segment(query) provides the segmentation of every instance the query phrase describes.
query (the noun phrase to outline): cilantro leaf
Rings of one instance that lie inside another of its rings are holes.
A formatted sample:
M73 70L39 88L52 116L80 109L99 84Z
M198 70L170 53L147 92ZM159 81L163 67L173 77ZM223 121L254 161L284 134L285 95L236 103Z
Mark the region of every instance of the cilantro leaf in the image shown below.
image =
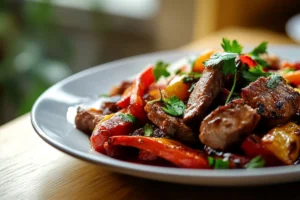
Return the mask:
M259 56L257 55L261 54L268 52L266 51L268 42L265 42L265 41L261 43L250 52L250 54L251 54L255 56Z
M132 122L132 123L136 121L135 117L133 115L129 114L120 113L121 118L125 121L128 122Z
M148 137L152 137L153 135L153 131L154 133L153 127L149 124L148 123L144 126L143 131L144 129L144 136Z
M234 92L235 87L236 87L237 74L237 70L238 69L234 68L235 69L234 74L234 80L230 93L227 98L225 104L226 105L229 101L231 97Z
M221 159L217 159L215 160L214 169L228 169L229 167L229 162L230 161Z
M164 102L166 107L163 107L163 111L173 116L179 116L183 115L183 113L186 107L184 103L178 97L174 96L170 97L172 98L167 99L163 99L163 103Z
M224 63L222 67L222 72L225 74L223 75L234 74L236 70L235 58L234 58L224 61Z
M209 156L207 157L209 166L213 166L215 161L215 159L213 157Z
M270 79L268 80L267 85L268 88L272 89L276 87L277 87L277 85L281 82L282 78L280 75L276 74L272 74Z
M257 156L253 158L253 160L252 158L250 162L245 165L245 167L249 169L252 168L257 168L264 167L265 165L265 161L261 156Z
M213 67L217 65L223 61L225 61L235 59L238 54L234 53L229 53L223 52L225 53L217 53L213 55L212 55L210 59L204 62L204 64L206 67L211 66Z
M219 158L216 158L216 159L210 156L207 157L209 166L213 167L215 169L228 169L229 167L229 162L230 161Z
M259 78L262 77L266 77L270 76L270 73L264 72L262 66L257 66L254 68L250 68L247 70L243 70L242 73L243 78L250 82L254 82L255 81Z
M170 75L170 74L167 69L167 67L170 65L167 63L162 62L164 61L158 61L155 66L153 71L156 81L158 81L160 77L164 76L165 77L169 77Z
M235 63L235 60L238 55L237 53L230 53L224 52L226 53L219 53L215 54L208 60L203 64L206 66L213 66L213 67L217 65L221 62L223 62L222 68L222 72L223 72L225 76L229 74L234 74L234 82L229 95L228 96L226 101L226 105L228 103L235 88L236 84L237 72L237 68L238 64Z
M222 43L221 45L225 52L238 53L238 54L242 53L243 47L243 46L238 43L237 40L233 40L232 42L226 38L224 38L222 39Z
M260 65L265 68L265 67L269 67L269 65L266 60L263 59L258 56L252 55L251 54L251 58L254 60Z

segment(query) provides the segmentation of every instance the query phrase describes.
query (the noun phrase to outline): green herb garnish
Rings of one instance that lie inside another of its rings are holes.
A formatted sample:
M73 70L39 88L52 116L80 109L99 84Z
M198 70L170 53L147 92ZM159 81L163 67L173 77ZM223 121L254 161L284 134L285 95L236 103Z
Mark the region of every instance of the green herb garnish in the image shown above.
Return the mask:
M209 156L207 157L209 166L214 166L215 159L213 157Z
M233 40L232 42L226 38L224 38L222 39L222 43L221 45L225 52L237 53L238 54L242 53L243 47L243 46L238 43L237 40Z
M277 85L281 82L282 78L280 75L276 74L272 74L270 79L268 80L267 85L268 88L272 89L276 87L277 87Z
M235 60L238 54L234 53L229 53L225 52L223 53L217 53L211 56L211 58L204 62L204 64L206 67L210 66L214 67L218 65L219 63L224 62L224 65L226 61L229 61L231 63Z
M231 41L223 37L221 45L225 52L221 53L214 54L212 57L203 64L207 67L214 67L218 65L222 62L222 67L221 69L225 76L229 74L234 75L234 81L230 93L227 98L226 103L228 103L234 91L236 86L237 72L237 68L239 65L238 60L239 62L239 56L242 52L243 48L236 40ZM271 74L263 71L263 67L268 67L268 63L263 59L258 56L261 54L266 53L267 46L267 42L262 42L249 53L249 55L252 59L256 61L257 65L256 67L252 67L246 70L242 70L242 77L248 81L252 82L256 80L260 77L267 77Z
M186 107L184 103L178 97L174 96L168 99L163 99L164 104L165 102L165 107L163 107L163 111L173 116L179 116L183 115L184 111Z
M265 68L269 67L269 64L267 63L268 62L258 56L250 55L251 58L256 61L257 64Z
M271 73L268 73L263 71L263 67L261 66L255 66L257 67L250 68L247 70L243 70L242 73L243 78L250 82L256 81L258 78L263 77L267 77L271 75Z
M250 54L254 56L258 56L260 54L267 53L267 46L268 42L263 42L261 43L250 52Z
M220 159L216 159L215 162L214 168L217 169L228 169L229 167L229 161L228 160Z
M257 156L253 158L253 160L252 158L250 162L245 165L245 167L249 169L252 168L260 168L265 166L265 161L261 156Z
M148 123L144 126L143 131L144 129L144 136L148 137L152 137L153 135L153 131L154 133L153 127L149 124Z
M209 166L213 167L215 169L228 169L229 167L229 161L224 159L218 158L216 158L216 159L210 156L207 157Z
M130 114L119 113L121 114L119 114L123 120L127 122L132 122L133 124L136 120L134 116Z
M222 71L225 74L223 75L234 74L234 82L229 95L228 96L226 101L226 105L228 103L234 90L236 85L237 73L237 68L238 64L235 63L235 60L238 55L237 53L232 53L224 52L226 53L221 53L215 54L207 61L203 64L207 67L208 66L216 66L221 62L223 62ZM222 46L224 49L225 51L224 44L223 46ZM223 41L224 43L224 38ZM225 41L227 41L226 39ZM230 44L230 41L229 42Z
M234 80L233 85L229 94L226 100L225 104L227 104L229 101L234 91L236 84L237 74L237 70L235 67L234 76Z
M157 82L160 78L160 77L164 76L162 77L169 77L170 75L170 74L167 69L167 67L170 65L167 63L162 62L164 61L158 61L155 66L153 72L156 80Z

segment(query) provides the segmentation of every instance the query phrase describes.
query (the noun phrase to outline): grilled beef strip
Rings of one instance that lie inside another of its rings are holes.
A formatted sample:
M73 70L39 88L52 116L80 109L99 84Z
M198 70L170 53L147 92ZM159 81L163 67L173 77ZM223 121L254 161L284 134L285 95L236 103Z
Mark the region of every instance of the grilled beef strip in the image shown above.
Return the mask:
M183 121L187 124L193 124L198 123L205 117L210 106L222 89L224 84L223 74L220 68L222 64L217 65L219 66L213 67L206 67L201 78L196 84L190 96L188 101L186 110L184 112Z
M75 118L75 124L76 128L90 135L92 134L92 132L97 124L103 119L105 115L108 115L116 112L120 109L116 106L115 102L103 102L101 105L100 110L94 109L86 109L78 108L76 117Z
M102 112L102 111L94 109L90 109L86 110L79 108L75 119L75 124L76 128L88 134L88 135L92 135L91 134L97 124L102 120L105 115Z
M290 120L294 115L299 114L300 108L300 94L294 90L291 86L287 85L285 80L281 77L279 83L273 88L268 88L267 84L271 77L267 78L262 77L257 80L245 88L242 89L242 97L245 101L245 103L249 105L253 108L257 110L257 113L261 115L262 121L266 123L270 128L277 125L284 124Z
M168 135L177 139L181 141L181 142L188 143L192 144L197 142L198 141L197 137L193 133L192 129L185 124L182 119L168 115L163 110L162 103L160 102L155 102L153 103L147 103L145 107L145 111L147 112L148 119L152 121L152 123L159 127L160 129Z
M249 106L244 104L244 100L240 99L235 100L224 106L220 106L208 115L202 122L200 128L200 133L199 138L203 144L216 150L224 150L234 144L238 142L249 134L251 134L260 119L260 115L257 114L256 111Z

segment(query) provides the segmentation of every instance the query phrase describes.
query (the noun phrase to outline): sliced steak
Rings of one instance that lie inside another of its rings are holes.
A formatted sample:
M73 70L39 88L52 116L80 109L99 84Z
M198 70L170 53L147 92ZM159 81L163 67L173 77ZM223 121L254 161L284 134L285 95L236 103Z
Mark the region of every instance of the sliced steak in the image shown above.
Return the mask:
M75 121L76 128L90 135L92 135L91 134L95 127L101 120L104 116L102 113L102 111L94 109L84 110L79 108L76 116Z
M172 137L176 138L181 141L187 143L196 143L197 139L193 132L191 128L184 124L183 120L179 118L171 116L165 113L162 108L162 103L158 102L153 102L155 103L150 103L146 104L145 109L146 112L149 119L150 120L164 132Z
M267 84L271 77L267 78L260 78L245 88L242 89L242 97L248 105L257 110L257 113L262 116L262 120L270 126L274 126L288 122L300 109L300 94L294 90L291 86L287 85L284 79L280 77L280 82L273 88L268 88Z
M185 110L183 119L185 123L189 124L194 122L198 122L202 120L205 116L207 113L208 108L209 108L213 101L220 92L224 84L223 75L222 71L220 70L220 66L216 66L218 67L206 67L204 71L202 76L195 86L193 91L190 96L188 101L186 110Z
M260 119L260 115L257 114L256 111L249 106L245 104L243 100L239 99L240 100L235 100L228 104L224 106L219 107L208 115L202 122L200 128L200 133L199 137L202 143L211 148L218 150L223 150L227 148L231 145L240 141L241 138L245 137L249 134L251 134Z

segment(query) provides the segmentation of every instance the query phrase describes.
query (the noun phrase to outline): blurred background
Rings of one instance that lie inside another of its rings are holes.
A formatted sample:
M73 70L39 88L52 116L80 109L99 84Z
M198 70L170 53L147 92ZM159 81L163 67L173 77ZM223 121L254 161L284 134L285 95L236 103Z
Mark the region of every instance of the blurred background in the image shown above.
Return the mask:
M254 0L250 1L234 0L108 0L0 0L0 125L25 113L29 112L36 98L46 89L58 81L72 74L93 66L124 57L156 51L178 48L197 40L204 40L212 34L225 34L221 31L230 29L249 35L251 31L263 33L272 33L273 38L284 37L289 44L294 42L286 35L286 27L292 30L297 22L290 23L289 19L300 12L300 0Z

